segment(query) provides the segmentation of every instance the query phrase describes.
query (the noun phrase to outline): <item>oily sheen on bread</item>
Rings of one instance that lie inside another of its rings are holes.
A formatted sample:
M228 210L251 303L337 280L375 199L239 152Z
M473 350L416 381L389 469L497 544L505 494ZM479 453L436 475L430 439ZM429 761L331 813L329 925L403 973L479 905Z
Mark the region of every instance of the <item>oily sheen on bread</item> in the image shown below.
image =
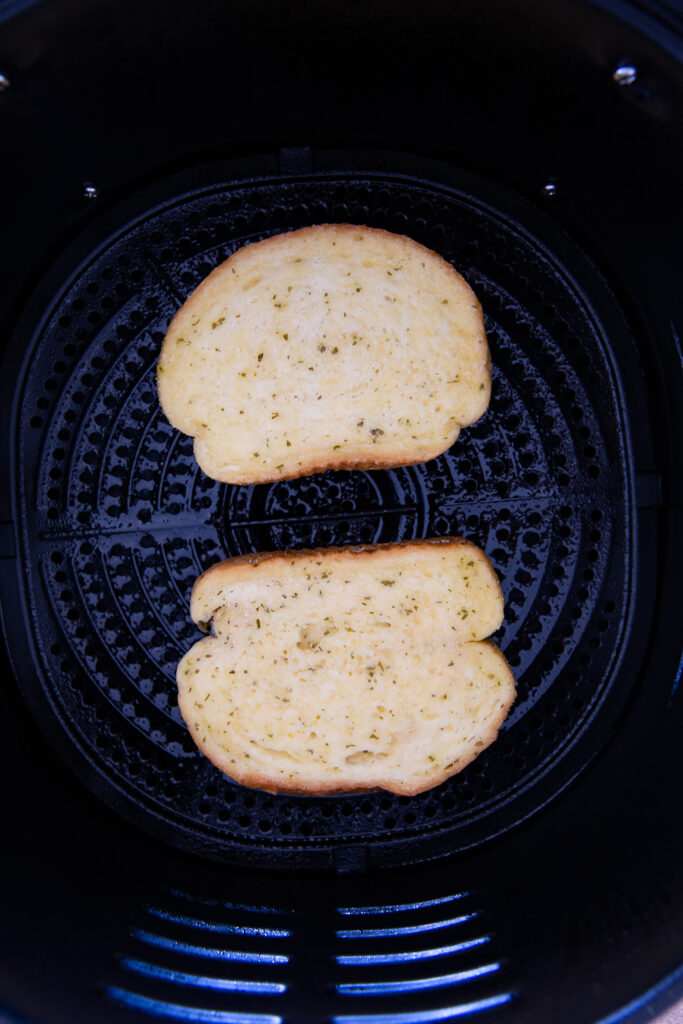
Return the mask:
M198 747L219 769L241 784L274 792L322 795L379 788L411 796L439 784L462 769L494 741L515 697L515 682L503 654L485 638L502 624L503 600L497 576L483 552L465 539L450 538L369 546L293 551L233 558L213 566L194 583L191 604L192 619L213 634L198 641L182 659L177 670L180 710Z
M157 366L158 394L163 411L174 426L194 439L195 457L206 474L219 481L246 484L303 476L328 469L368 469L413 464L431 459L452 446L462 426L473 423L484 413L490 400L490 362L481 307L470 287L448 262L411 239L382 230L344 224L324 224L277 235L238 250L210 274L188 298L169 326Z

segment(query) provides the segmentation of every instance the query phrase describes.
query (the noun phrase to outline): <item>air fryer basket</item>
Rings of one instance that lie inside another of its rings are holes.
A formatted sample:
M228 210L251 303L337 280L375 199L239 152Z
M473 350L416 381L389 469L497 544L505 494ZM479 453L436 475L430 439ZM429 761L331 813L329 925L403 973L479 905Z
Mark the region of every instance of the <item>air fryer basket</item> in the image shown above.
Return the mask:
M33 1022L145 1019L245 1022L308 1020L427 1022L473 1016L510 1022L640 1020L678 993L683 959L680 698L680 380L670 195L677 179L676 121L681 73L672 44L675 15L623 6L617 13L563 3L549 17L533 4L495 3L485 17L472 7L316 6L206 3L190 9L44 3L8 19L5 86L0 114L9 170L5 217L14 249L6 268L4 364L0 595L8 659L2 684L7 890L0 919L0 1015ZM277 797L231 784L196 751L175 705L174 666L198 635L187 610L195 576L221 557L252 551L445 535L465 535L484 548L501 577L507 612L498 640L518 679L518 699L498 741L458 777L415 799L381 793L321 799ZM324 220L364 223L408 234L454 262L482 300L494 369L491 409L438 460L393 471L338 473L250 488L217 484L199 471L188 439L172 429L159 409L154 384L156 358L169 318L206 273L243 243ZM54 138L54 101L70 105L56 171L34 203L36 126ZM240 102L215 67L229 43ZM356 40L356 81L338 79L350 39ZM444 94L452 101L451 121L440 115Z

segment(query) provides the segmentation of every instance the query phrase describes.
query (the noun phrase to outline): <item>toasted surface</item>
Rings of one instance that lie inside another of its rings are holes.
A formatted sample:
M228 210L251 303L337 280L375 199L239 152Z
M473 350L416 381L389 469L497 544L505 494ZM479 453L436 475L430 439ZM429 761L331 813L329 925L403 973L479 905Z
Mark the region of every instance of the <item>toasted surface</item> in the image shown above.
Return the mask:
M178 664L179 708L197 745L216 766L241 784L277 792L323 794L381 788L406 796L425 791L461 770L493 741L515 697L515 682L503 654L485 638L502 623L503 600L497 576L481 549L457 537L440 540L271 554L231 559L213 566L195 582L191 604L192 619L214 633L197 642Z
M245 484L301 476L331 468L375 468L423 462L450 448L462 426L473 423L486 411L490 396L490 362L481 308L471 288L447 261L407 237L363 226L328 224L301 229L243 247L212 272L189 297L171 323L162 346L157 371L159 400L173 426L194 437L197 462L208 475L220 481Z

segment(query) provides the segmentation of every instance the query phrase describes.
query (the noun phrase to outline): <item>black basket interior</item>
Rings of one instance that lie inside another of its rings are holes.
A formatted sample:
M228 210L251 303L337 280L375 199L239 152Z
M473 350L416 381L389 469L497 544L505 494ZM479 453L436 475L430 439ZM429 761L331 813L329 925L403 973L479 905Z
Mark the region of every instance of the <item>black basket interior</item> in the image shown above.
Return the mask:
M12 482L21 530L17 605L29 607L38 673L25 680L26 695L63 751L100 795L142 824L183 846L229 861L272 866L324 864L349 845L384 863L408 863L476 843L517 822L559 789L591 758L629 693L620 669L628 644L637 538L637 516L623 373L613 354L632 345L625 322L594 267L535 214L540 237L506 210L503 190L495 208L473 193L419 177L352 174L347 172L236 182L189 191L118 227L70 277L28 346L15 427L18 452ZM344 798L274 797L234 785L198 753L176 707L176 664L199 635L189 616L189 593L198 574L220 559L245 552L464 535L484 548L501 578L506 601L505 622L497 637L518 679L518 698L499 741L464 772L437 789L411 799L380 793ZM202 474L193 458L192 441L171 427L157 404L155 364L168 322L187 295L217 263L248 241L329 218L405 232L453 261L482 301L493 362L493 397L488 413L443 456L424 464L390 471L333 473L254 487L223 486Z

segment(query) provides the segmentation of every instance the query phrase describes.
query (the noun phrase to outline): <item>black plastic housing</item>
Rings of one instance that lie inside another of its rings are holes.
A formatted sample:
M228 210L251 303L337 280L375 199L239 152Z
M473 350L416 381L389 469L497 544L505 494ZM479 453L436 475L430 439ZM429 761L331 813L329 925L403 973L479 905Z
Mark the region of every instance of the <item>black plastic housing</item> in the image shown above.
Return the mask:
M8 84L0 94L2 289L0 592L6 649L0 683L4 886L0 902L0 1016L33 1024L141 1020L141 1014L196 1021L395 1021L411 1024L462 1018L579 1024L645 1020L683 991L681 608L682 604L680 264L681 16L665 4L305 2L150 3L56 2L1 5L0 68ZM445 534L464 534L486 548L503 581L507 621L498 638L519 680L519 699L500 741L460 776L414 801L381 795L320 800L276 798L234 787L196 754L174 707L174 662L197 636L186 612L191 581L213 560L243 551ZM211 267L245 241L322 219L360 221L408 233L451 259L482 299L495 369L492 407L445 456L423 466L383 473L334 474L270 487L227 488L205 478L155 405L155 356L170 315Z

